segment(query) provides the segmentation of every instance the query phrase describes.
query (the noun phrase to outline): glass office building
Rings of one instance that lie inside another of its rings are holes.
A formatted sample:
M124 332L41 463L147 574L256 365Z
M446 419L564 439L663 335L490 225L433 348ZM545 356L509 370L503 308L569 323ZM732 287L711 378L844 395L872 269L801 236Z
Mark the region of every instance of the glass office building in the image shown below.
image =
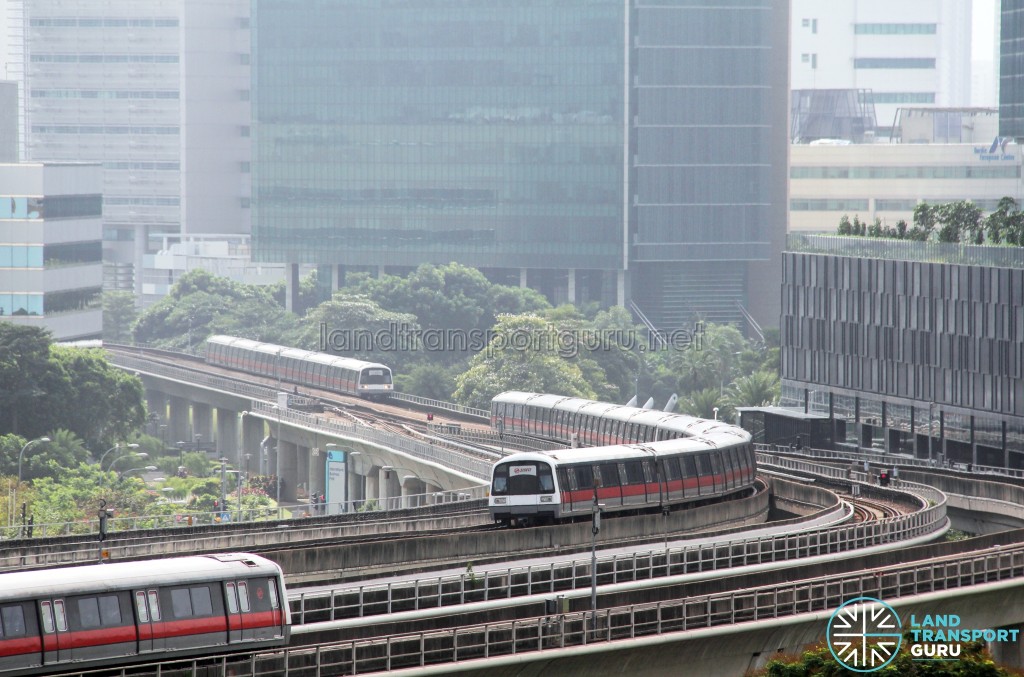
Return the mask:
M1024 140L1024 0L1001 0L999 93L1000 115L1000 135Z
M685 307L669 318L662 297L685 269L700 269L701 299L737 314L734 301L748 302L749 261L769 262L785 231L787 3L777 0L717 3L711 8L685 0L458 0L255 0L253 15L253 231L255 260L402 271L422 263L459 262L482 269L494 279L533 285L556 300L623 302L632 295L661 326L684 323ZM772 135L780 136L780 150L773 148Z

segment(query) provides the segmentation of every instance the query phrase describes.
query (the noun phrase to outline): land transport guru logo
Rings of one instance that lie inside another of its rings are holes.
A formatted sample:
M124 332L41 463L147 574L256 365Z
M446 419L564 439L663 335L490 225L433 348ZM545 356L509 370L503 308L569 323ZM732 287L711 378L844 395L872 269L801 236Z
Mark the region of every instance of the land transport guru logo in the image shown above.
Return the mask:
M827 630L827 640L830 651L837 661L849 670L857 672L873 672L886 666L896 657L902 642L902 624L899 616L893 608L877 599L868 597L859 597L846 602L835 611L830 618Z
M859 597L846 602L830 616L827 631L827 642L831 653L841 665L851 671L869 673L882 669L895 659L904 640L903 623L895 609L879 599L868 597ZM1018 642L1020 629L983 629L963 628L958 614L927 614L919 618L911 613L906 636L913 661L933 661L956 660L961 656L961 642Z

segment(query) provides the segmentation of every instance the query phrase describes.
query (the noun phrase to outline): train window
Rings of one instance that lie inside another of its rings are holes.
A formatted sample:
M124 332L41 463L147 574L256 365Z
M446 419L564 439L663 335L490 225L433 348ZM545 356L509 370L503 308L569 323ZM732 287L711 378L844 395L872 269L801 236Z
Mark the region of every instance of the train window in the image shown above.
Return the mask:
M228 610L231 613L238 613L238 602L234 582L229 582L225 584Z
M25 622L24 611L21 605L16 605L12 606L7 606L0 609L0 617L2 617L2 630L0 630L0 637L11 638L20 637L25 635L27 631L27 627Z
M106 595L98 598L100 614L100 619L103 626L116 626L122 624L122 618L118 596L116 595Z
M679 458L674 457L664 459L664 471L667 479L671 481L679 480L681 477L679 463Z
M66 632L68 628L66 618L64 600L54 600L54 614L56 627L59 632Z
M683 476L686 478L690 478L697 477L697 473L695 461L695 458L692 454L681 458L682 463L681 463L683 470Z
M276 581L275 579L268 579L268 590L270 597L271 605L272 609L280 609L280 604Z
M626 473L626 483L633 485L638 484L644 484L645 482L643 466L641 461L629 461L624 464Z
M151 615L153 621L161 621L161 614L158 594L156 590L148 590L149 607Z
M387 384L391 383L389 372L382 368L371 368L367 369L364 369L361 375L361 383L365 384L376 385Z
M78 621L84 629L116 626L121 624L121 615L117 595L106 595L105 596L81 598L77 599Z
M541 464L539 477L540 487L540 493L554 493L554 479L549 465Z
M575 477L575 489L591 489L594 485L594 472L592 467L588 465L580 465L570 469L571 475Z
M501 464L495 468L492 482L491 495L506 495L508 492L508 464Z
M54 633L55 631L54 621L50 602L42 602L40 603L44 632L48 634Z
M171 597L172 613L175 618L188 618L192 616L191 598L187 588L177 588L170 591Z
M78 599L78 611L80 623L84 629L102 627L97 599L93 597Z
M149 622L149 615L147 606L145 593L142 591L137 591L135 594L135 599L137 614L140 622Z
M239 582L237 587L239 598L239 604L242 612L250 612L250 605L248 591L248 586L246 582L242 581Z
M262 578L260 579L252 579L247 583L252 590L252 596L250 601L252 602L252 611L259 612L268 611L277 607L276 602L276 591L272 595L268 589L268 584L273 584L271 579Z
M213 614L211 592L209 586L198 586L190 589L193 610L194 616L209 616Z
M649 483L656 481L657 473L652 461L644 460L642 463L645 482Z
M716 479L716 482L721 488L722 482L716 478L724 477L724 473L721 456L717 454L708 455L708 458L711 464L713 474Z

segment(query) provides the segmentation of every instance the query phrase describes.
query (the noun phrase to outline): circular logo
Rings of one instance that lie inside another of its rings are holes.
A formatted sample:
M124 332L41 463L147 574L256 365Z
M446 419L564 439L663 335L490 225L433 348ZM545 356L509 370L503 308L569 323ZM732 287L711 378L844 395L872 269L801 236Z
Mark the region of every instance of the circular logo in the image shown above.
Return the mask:
M877 599L869 597L860 597L848 601L838 608L830 618L827 630L827 641L832 654L841 665L854 672L874 672L889 664L896 656L902 642L902 625L899 616L891 606Z

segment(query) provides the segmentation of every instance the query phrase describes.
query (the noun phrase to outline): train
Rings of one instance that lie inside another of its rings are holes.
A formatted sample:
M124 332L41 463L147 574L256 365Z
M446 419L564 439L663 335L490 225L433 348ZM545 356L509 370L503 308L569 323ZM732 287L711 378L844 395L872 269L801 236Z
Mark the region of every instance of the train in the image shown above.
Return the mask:
M253 651L284 646L289 640L290 618L282 572L277 564L255 554L219 554L0 573L0 675L44 675L72 667L76 670L145 661L152 662L236 651Z
M756 477L756 461L749 432L723 422L568 397L535 393L505 392L492 399L491 422L498 429L572 444L571 448L546 451L513 453L493 465L489 495L489 511L494 522L506 525L524 525L554 523L589 516L596 499L607 513L665 510L692 503L712 501L751 491Z
M383 364L336 356L223 335L213 335L206 340L206 363L273 378L299 385L318 388L369 399L387 399L393 391L392 370Z

